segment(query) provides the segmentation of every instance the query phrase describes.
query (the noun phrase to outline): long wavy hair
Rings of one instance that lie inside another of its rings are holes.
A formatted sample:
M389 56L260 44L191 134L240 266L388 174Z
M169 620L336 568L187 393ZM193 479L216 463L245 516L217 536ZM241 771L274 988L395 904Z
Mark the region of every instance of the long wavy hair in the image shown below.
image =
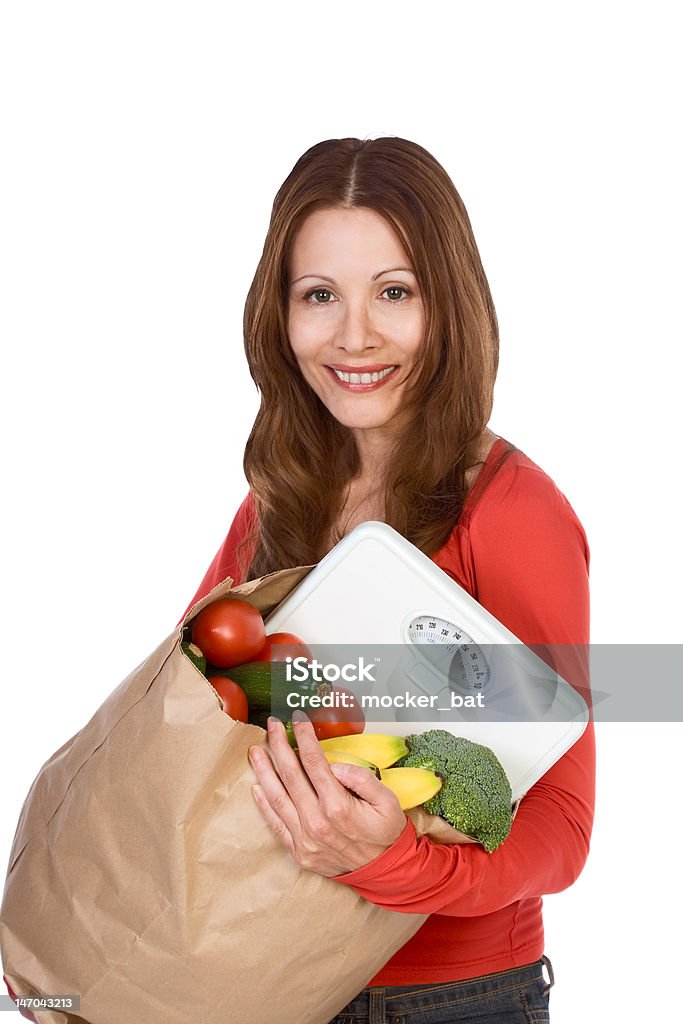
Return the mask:
M384 483L384 520L428 555L443 546L460 515L466 494L465 472L476 463L481 435L490 417L498 359L498 325L493 301L465 206L445 170L430 153L417 144L394 136L369 140L332 139L313 146L301 156L276 195L263 251L244 308L244 344L251 375L260 393L260 407L246 445L243 466L253 499L251 527L238 552L247 580L288 566L316 564L331 546L326 542L344 507L348 484L360 470L359 454L351 430L333 417L302 375L287 336L289 258L299 227L313 211L324 208L369 208L384 217L400 239L416 275L425 312L425 336L405 394L406 425L397 438ZM333 545L343 536L343 526L333 534Z

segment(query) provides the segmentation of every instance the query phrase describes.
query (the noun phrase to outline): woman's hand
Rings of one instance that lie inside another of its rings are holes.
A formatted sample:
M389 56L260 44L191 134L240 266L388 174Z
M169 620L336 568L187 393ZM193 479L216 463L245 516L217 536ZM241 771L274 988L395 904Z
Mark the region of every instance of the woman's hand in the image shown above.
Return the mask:
M303 715L294 725L300 760L289 744L282 722L274 718L269 718L267 733L273 761L264 749L255 746L249 749L250 762L259 780L253 791L259 807L272 830L301 867L329 877L349 872L370 862L396 841L405 828L406 818L394 793L385 786L367 768L344 764L329 765L309 720Z

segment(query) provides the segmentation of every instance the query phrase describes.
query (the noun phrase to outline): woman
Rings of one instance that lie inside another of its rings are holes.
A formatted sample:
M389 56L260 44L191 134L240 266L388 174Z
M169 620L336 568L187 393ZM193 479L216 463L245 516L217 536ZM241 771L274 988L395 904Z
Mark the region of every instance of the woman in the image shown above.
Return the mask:
M247 359L262 400L246 449L244 464L250 489L197 594L199 598L230 574L237 583L289 566L315 563L358 522L385 520L436 562L525 643L566 645L565 679L586 685L581 654L588 642L588 548L582 527L564 496L531 460L487 428L498 361L498 332L494 307L466 211L447 173L424 148L399 138L328 140L302 155L276 196L264 250L247 300L244 321ZM299 865L335 879L383 908L431 916L334 1021L523 1021L547 1019L552 967L543 953L542 894L564 890L578 877L588 853L594 802L594 740L592 726L523 798L508 839L490 856L478 845L439 846L418 835L391 793L362 768L327 764L306 718L295 726L301 762L288 746L282 724L272 719L268 730L272 761L252 747L256 801L274 832Z

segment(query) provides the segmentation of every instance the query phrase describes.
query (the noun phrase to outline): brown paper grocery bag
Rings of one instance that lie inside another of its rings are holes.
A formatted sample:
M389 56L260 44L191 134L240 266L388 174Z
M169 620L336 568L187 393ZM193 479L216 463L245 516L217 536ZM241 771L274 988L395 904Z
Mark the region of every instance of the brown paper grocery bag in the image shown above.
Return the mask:
M13 845L0 916L0 943L5 975L18 995L80 995L80 1014L52 1010L35 1012L39 1022L88 1022L92 1024L325 1024L362 988L382 965L419 929L427 916L395 913L374 906L343 885L301 868L274 837L254 801L250 787L257 780L246 758L249 745L267 743L263 729L233 721L225 714L213 689L180 650L181 626L113 692L87 724L45 763L25 800ZM227 593L248 598L265 616L310 572L311 566L285 570L230 590L229 579L191 609L188 620L210 601Z

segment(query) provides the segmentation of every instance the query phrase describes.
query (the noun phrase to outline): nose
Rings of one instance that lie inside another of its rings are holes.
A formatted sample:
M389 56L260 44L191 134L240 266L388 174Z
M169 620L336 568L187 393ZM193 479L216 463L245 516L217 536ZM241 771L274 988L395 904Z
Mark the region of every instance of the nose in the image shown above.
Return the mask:
M373 349L382 344L382 337L373 324L371 315L366 303L362 301L349 302L345 305L344 314L340 321L337 336L335 340L336 346L348 352L361 352L369 348Z

